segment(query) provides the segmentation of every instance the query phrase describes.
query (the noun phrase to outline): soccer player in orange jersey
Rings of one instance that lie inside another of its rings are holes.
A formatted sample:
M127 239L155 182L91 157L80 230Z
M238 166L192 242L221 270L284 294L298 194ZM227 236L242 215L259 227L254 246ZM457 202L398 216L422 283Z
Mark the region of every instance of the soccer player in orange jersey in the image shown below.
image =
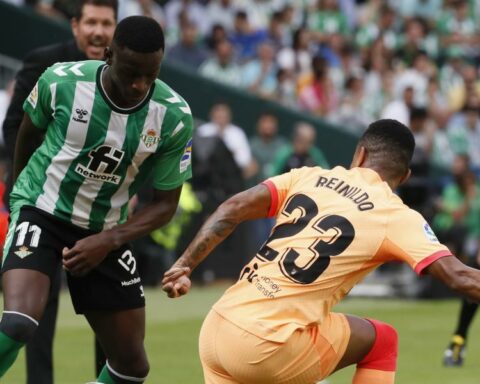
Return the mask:
M331 308L343 298L356 283L381 264L393 260L401 260L409 264L418 274L429 273L455 290L475 300L480 301L480 271L465 266L440 243L422 216L409 208L393 192L410 174L409 165L415 144L410 130L396 120L380 120L371 124L359 141L349 170L339 166L329 170L318 167L295 169L234 196L222 204L203 226L185 252L164 276L163 287L170 297L177 297L187 293L191 285L188 275L238 224L246 220L275 216L276 224L268 240L241 272L238 282L230 287L214 306L204 321L199 340L200 354L206 384L256 383L289 384L316 383L337 370L352 364L357 366L352 384L394 384L397 355L397 335L393 327L379 321L331 312Z

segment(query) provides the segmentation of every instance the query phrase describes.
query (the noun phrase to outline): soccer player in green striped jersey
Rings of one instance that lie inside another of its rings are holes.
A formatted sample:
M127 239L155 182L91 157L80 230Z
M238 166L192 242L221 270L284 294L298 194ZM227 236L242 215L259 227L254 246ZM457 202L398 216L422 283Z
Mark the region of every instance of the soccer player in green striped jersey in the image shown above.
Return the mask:
M144 381L149 369L143 342L145 326L144 295L135 259L128 245L129 241L146 234L168 222L175 212L183 182L191 177L192 117L187 103L165 83L157 79L164 50L164 37L160 26L152 19L137 16L127 18L118 24L111 47L106 50L106 62L90 61L55 64L43 74L24 104L25 116L20 127L15 154L14 175L16 182L11 195L11 223L4 250L3 272L4 309L0 327L0 378L15 361L19 350L31 337L42 315L50 287L50 277L61 260L66 271L69 288L76 312L84 314L95 332L107 356L107 363L96 382L101 383L140 383ZM152 172L155 199L147 206L128 219L128 201ZM25 143L29 136L45 133L44 143L31 156Z

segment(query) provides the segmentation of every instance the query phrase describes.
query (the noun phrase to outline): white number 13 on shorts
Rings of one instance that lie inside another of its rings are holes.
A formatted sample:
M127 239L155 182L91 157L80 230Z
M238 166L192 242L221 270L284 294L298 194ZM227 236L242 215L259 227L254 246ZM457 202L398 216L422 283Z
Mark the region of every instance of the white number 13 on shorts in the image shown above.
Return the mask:
M135 273L136 269L136 260L133 256L131 251L130 250L126 250L120 257L118 260L118 262L122 267L133 275Z

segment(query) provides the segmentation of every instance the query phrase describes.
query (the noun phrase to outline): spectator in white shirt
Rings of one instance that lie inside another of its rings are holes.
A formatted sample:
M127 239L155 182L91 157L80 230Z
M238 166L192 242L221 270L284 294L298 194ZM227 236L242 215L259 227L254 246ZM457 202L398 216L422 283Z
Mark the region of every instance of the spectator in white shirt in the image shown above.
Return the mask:
M208 30L211 30L214 25L221 25L227 30L231 30L233 26L234 18L236 9L233 5L234 2L231 0L211 0L206 7L206 19L208 20L209 26Z
M413 106L414 90L412 86L407 86L403 91L403 97L392 101L386 105L381 114L381 119L393 119L397 120L403 124L408 125L410 121L410 110Z
M254 175L258 169L255 161L252 156L250 146L246 135L242 128L231 123L231 109L226 103L217 103L212 108L210 114L210 122L204 124L198 127L196 132L199 137L206 137L217 136L221 138L226 146L231 152L236 163L242 171L244 178L248 178Z

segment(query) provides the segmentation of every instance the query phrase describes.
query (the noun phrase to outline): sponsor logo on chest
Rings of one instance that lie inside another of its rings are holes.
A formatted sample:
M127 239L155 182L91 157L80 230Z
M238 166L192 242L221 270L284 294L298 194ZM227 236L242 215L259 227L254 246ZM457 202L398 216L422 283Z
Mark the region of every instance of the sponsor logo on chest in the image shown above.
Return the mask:
M107 145L102 145L89 152L90 161L87 165L77 164L75 171L86 178L99 181L112 183L117 185L121 182L121 177L115 173L123 158L125 153L121 150Z

